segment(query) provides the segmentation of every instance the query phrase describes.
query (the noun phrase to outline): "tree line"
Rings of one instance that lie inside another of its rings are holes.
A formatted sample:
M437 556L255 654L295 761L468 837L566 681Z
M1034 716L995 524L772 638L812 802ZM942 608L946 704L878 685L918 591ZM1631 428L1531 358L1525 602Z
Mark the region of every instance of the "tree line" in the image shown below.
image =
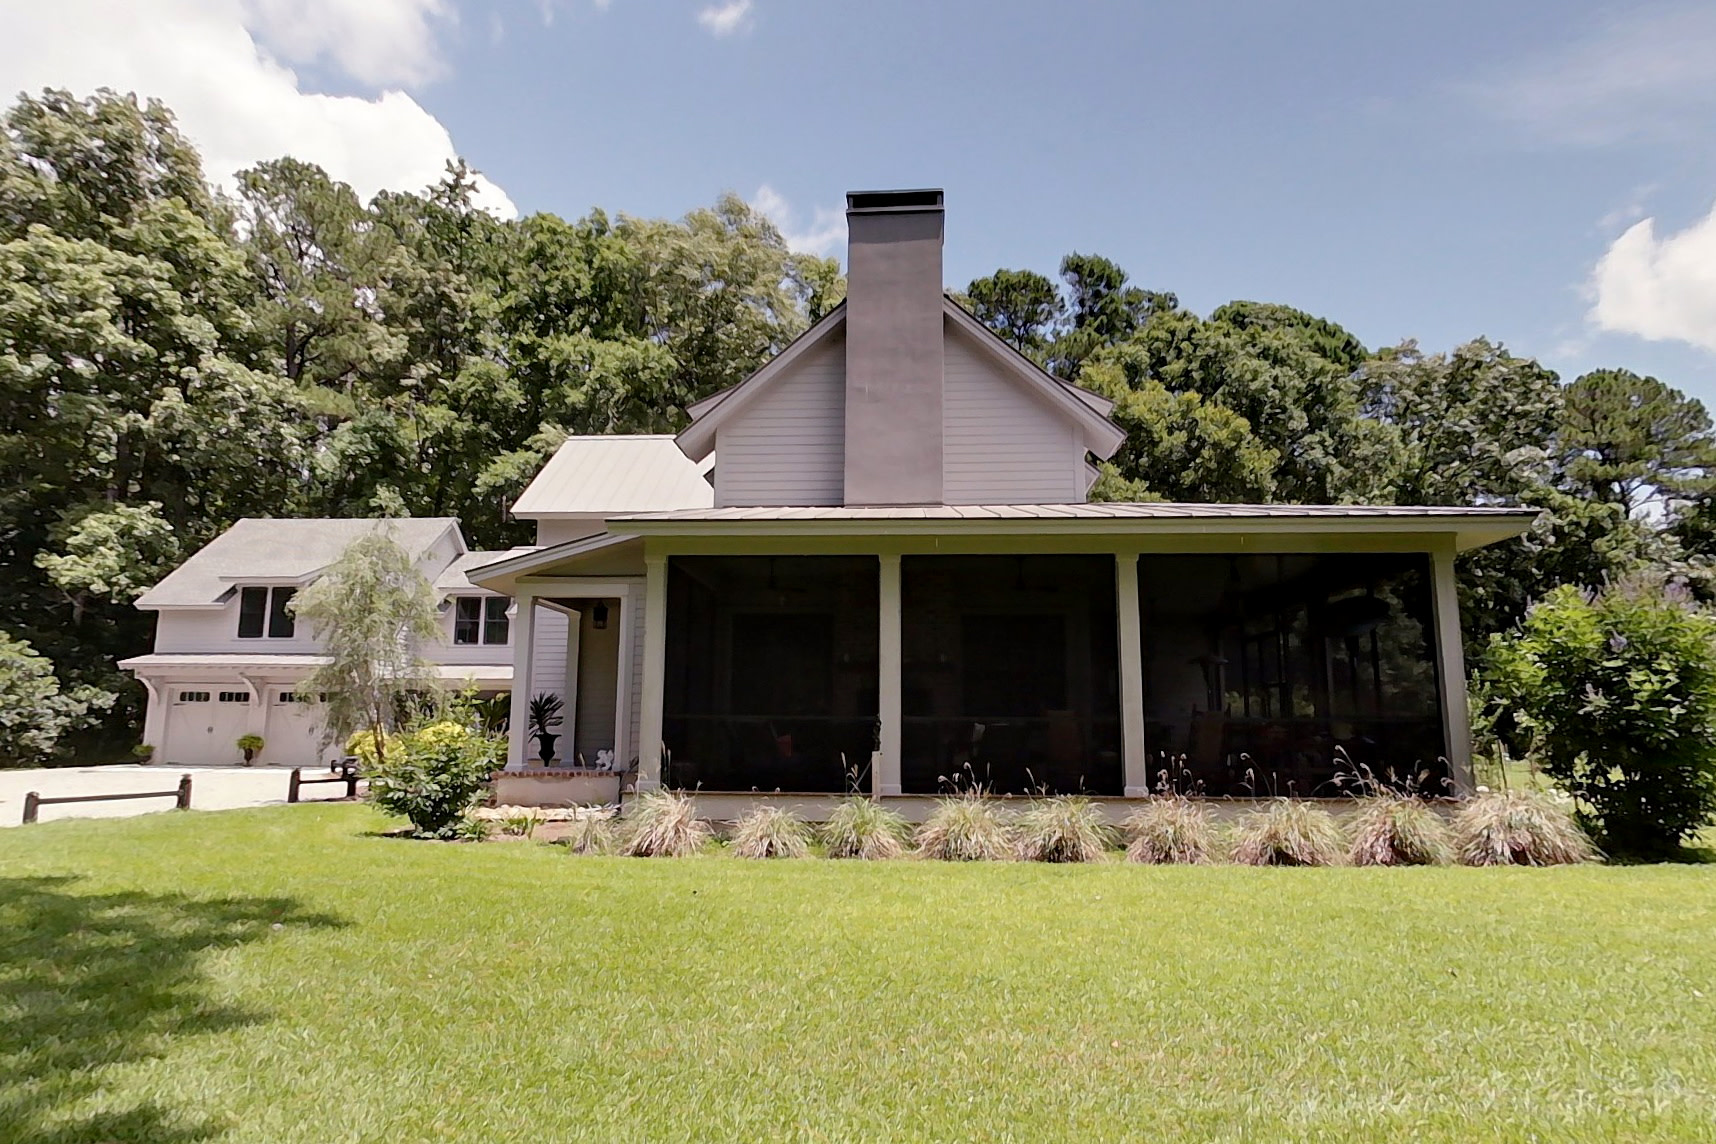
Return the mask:
M505 508L567 434L677 431L686 404L743 379L842 299L845 285L835 260L791 251L771 222L733 194L672 222L594 210L573 222L545 212L503 222L473 207L471 173L460 163L422 193L383 192L367 203L316 166L286 157L242 171L230 193L213 189L167 107L126 95L50 92L22 97L0 117L0 570L0 706L30 713L31 743L0 727L0 757L38 753L42 733L87 724L111 742L135 733L141 696L114 662L148 650L151 622L131 602L182 559L241 516L458 515L473 546L499 548L531 539ZM1468 557L1461 567L1469 639L1515 624L1529 602L1560 583L1591 587L1638 566L1669 568L1701 587L1716 545L1711 422L1702 405L1657 380L1611 369L1563 383L1550 369L1482 339L1435 354L1409 343L1371 349L1335 323L1280 305L1235 301L1202 318L1098 255L1069 254L1055 278L1030 270L997 270L956 294L987 325L1053 373L1111 397L1128 440L1103 470L1094 495L1111 499L1527 505L1544 511L1530 538Z

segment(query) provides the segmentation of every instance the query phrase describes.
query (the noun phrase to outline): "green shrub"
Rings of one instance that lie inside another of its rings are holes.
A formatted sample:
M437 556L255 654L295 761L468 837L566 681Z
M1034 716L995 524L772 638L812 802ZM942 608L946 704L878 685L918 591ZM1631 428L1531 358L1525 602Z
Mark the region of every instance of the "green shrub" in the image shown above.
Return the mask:
M606 813L587 813L570 820L564 839L571 854L583 856L612 854L616 848L616 840L612 821Z
M735 823L731 838L733 852L736 857L754 859L781 858L803 858L808 854L812 831L805 821L794 813L775 806L764 805L754 808Z
M1381 792L1361 800L1348 825L1351 838L1348 856L1354 866L1442 865L1451 861L1450 830L1443 817L1421 798Z
M697 817L695 804L689 796L681 792L658 789L639 794L630 807L623 832L623 852L633 857L683 857L697 854L710 836L709 826Z
M1492 638L1477 690L1489 720L1515 753L1525 753L1576 800L1579 817L1613 853L1660 855L1692 837L1716 814L1716 617L1694 606L1675 586L1634 578L1593 597L1564 586L1531 609L1518 632Z
M1567 806L1547 795L1524 791L1483 793L1468 801L1456 818L1453 827L1456 854L1460 863L1471 866L1517 865L1542 866L1577 863L1594 859L1597 852Z
M389 737L382 759L372 758L365 767L369 800L385 812L409 819L418 837L454 837L459 822L473 806L504 757L505 742L451 722L439 722Z
M856 796L842 800L819 830L829 857L880 860L896 858L904 853L910 829L905 819L897 812L868 797Z
M1017 818L1013 832L1016 853L1021 860L1044 862L1091 862L1103 859L1111 833L1098 808L1087 798L1076 796L1058 796L1035 801Z
M1307 802L1288 799L1274 799L1265 807L1248 814L1237 824L1233 860L1239 864L1258 866L1329 866L1340 863L1346 849L1340 828L1328 812Z
M999 860L1010 857L1009 833L996 802L978 789L966 793L939 799L934 810L918 830L915 840L917 852L923 857L948 861Z
M1125 854L1128 861L1151 864L1203 864L1213 860L1219 848L1219 837L1205 805L1184 797L1169 796L1151 799L1130 814L1122 825L1123 834L1130 841Z

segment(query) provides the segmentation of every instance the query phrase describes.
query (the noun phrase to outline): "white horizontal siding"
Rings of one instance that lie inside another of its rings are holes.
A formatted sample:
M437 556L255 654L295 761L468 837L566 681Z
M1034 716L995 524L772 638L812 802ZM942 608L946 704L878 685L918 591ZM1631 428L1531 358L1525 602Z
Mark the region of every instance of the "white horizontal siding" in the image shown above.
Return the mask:
M715 498L717 506L793 505L837 505L844 502L845 337L836 333L823 342L716 432Z
M540 693L549 693L565 698L566 691L569 639L569 623L566 615L551 608L537 606L530 684L530 698Z
M948 504L1062 504L1084 501L1084 489L1079 486L1085 452L1070 422L987 359L968 337L948 325L944 351L944 501Z

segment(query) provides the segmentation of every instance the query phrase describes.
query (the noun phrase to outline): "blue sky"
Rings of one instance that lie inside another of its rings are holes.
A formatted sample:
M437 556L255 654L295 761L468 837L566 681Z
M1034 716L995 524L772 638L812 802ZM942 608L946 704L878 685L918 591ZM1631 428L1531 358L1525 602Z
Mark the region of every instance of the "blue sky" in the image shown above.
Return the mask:
M798 245L843 254L842 193L851 188L933 185L947 189L949 285L1004 266L1052 271L1068 250L1098 251L1202 313L1234 297L1284 302L1341 322L1373 346L1412 337L1434 351L1483 334L1572 375L1605 364L1651 372L1716 404L1716 4L1533 1L1400 4L1226 0L1199 4L809 3L784 0L469 0L160 0L167 15L228 36L273 85L290 76L294 112L250 128L193 90L175 100L167 63L158 80L138 58L155 51L137 30L114 53L120 86L161 86L195 136L219 136L211 171L250 148L298 148L363 188L412 180L446 145L468 157L518 210L580 215L591 207L674 217L731 189L766 207ZM15 88L43 83L57 56L8 59L0 48L0 78ZM52 39L56 21L19 0L0 0L0 18ZM87 40L58 82L81 87L107 75L89 62ZM280 136L279 119L308 124Z

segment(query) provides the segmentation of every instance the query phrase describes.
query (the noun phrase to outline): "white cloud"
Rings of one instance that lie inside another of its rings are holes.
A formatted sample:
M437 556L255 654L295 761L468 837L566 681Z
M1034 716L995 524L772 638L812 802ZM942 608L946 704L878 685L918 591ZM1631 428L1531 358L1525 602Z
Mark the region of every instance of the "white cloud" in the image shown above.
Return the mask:
M248 24L264 43L286 61L305 64L327 59L350 77L366 85L420 85L438 77L443 70L434 24L456 22L457 15L446 0L243 0Z
M55 86L84 96L103 86L160 99L177 113L181 127L200 149L211 180L228 186L238 169L286 154L319 164L366 198L383 189L418 190L440 179L446 161L457 154L447 129L402 89L381 90L371 98L306 91L302 80L281 58L323 60L367 86L431 75L441 66L433 30L449 18L444 0L320 0L292 9L274 0L51 0L0 0L0 85L9 93ZM517 211L500 187L479 177L479 204L506 217ZM311 26L288 27L295 20Z
M1592 278L1593 305L1588 318L1601 330L1633 334L1651 340L1677 340L1716 352L1716 208L1684 230L1657 237L1654 219L1646 218L1619 235L1596 265Z
M752 0L728 0L724 3L712 4L699 11L697 21L715 37L725 37L741 29L746 23L752 8Z
M847 233L844 217L840 210L818 207L814 209L809 226L800 229L796 213L785 198L768 185L764 183L749 200L752 207L770 219L781 233L789 248L795 251L827 255Z
M1492 77L1464 85L1464 94L1493 116L1511 122L1535 136L1557 143L1599 146L1640 139L1683 140L1694 137L1716 120L1716 7L1703 3L1695 5L1657 6L1617 13L1586 27L1583 33L1533 57L1509 59Z

